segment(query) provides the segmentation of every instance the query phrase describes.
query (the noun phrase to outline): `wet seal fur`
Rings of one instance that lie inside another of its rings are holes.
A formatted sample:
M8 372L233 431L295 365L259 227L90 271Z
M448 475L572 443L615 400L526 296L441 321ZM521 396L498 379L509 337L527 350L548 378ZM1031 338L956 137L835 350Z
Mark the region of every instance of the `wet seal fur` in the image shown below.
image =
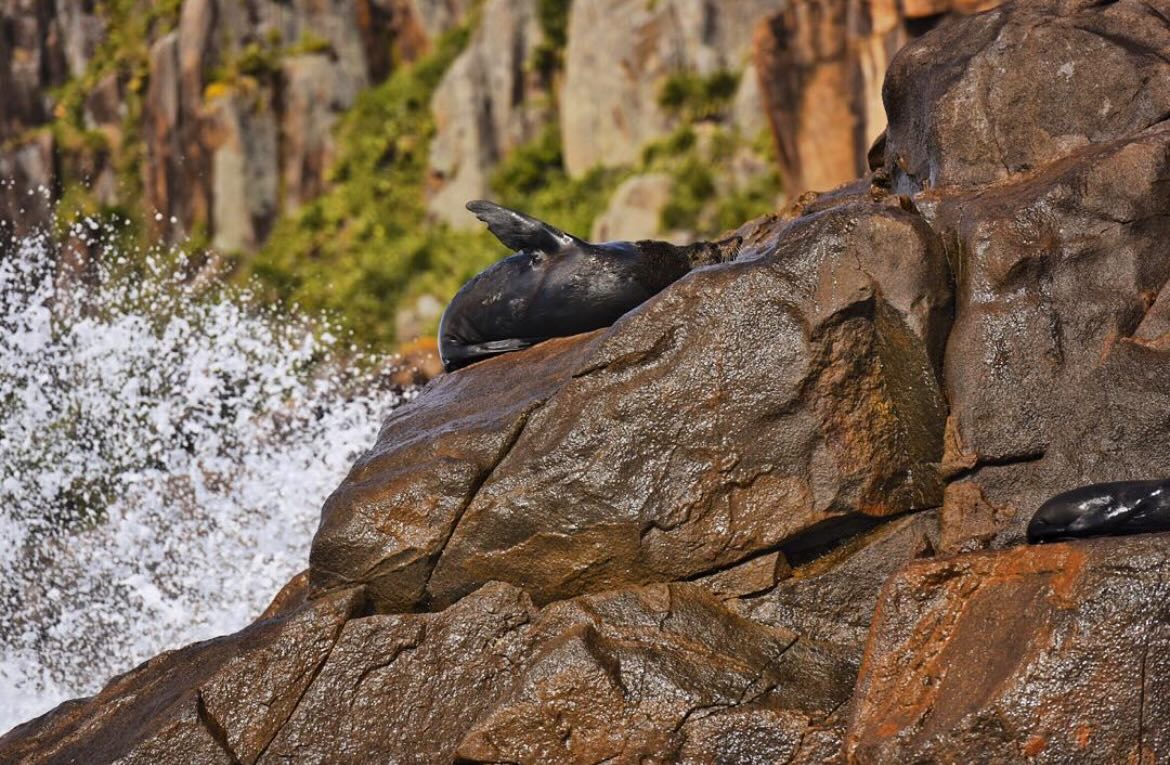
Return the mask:
M1114 482L1088 485L1057 495L1046 501L1033 516L1027 528L1027 541L1033 544L1072 538L1170 531L1170 479Z
M704 242L682 247L659 241L589 243L527 215L487 201L470 201L467 206L503 244L517 252L482 271L461 288L442 315L439 331L439 351L445 370L451 371L483 359L529 347L547 339L578 334L605 327L698 266L727 261L726 245Z

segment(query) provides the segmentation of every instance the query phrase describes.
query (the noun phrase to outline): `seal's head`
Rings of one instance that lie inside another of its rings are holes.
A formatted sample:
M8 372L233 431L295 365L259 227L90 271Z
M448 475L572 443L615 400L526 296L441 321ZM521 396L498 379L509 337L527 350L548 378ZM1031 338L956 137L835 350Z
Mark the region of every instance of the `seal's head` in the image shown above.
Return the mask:
M1162 481L1132 481L1088 485L1054 496L1043 504L1031 519L1027 529L1027 541L1033 544L1073 538L1124 533L1125 524L1141 514L1154 504L1160 503L1166 487Z

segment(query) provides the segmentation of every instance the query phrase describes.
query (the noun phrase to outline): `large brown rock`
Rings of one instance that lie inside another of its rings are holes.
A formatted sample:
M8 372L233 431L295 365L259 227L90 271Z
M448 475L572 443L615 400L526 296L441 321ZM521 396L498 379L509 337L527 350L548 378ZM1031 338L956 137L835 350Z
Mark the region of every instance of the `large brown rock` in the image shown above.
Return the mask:
M529 666L505 697L471 729L456 751L459 761L545 763L602 762L699 762L762 761L761 755L790 756L797 751L808 728L822 723L847 698L854 676L850 667L792 633L771 630L734 615L696 585L660 585L581 598L547 607L533 626L533 635L541 643Z
M949 319L949 281L940 245L920 218L898 208L868 202L774 225L769 244L748 260L696 271L600 335L541 346L444 377L389 420L376 445L328 502L312 554L315 584L367 582L379 609L442 608L493 578L524 587L538 603L629 584L676 580L711 573L776 547L820 524L834 524L857 514L880 515L938 505L942 488L933 465L941 458L944 412L934 370Z
M904 47L893 61L883 90L890 126L884 161L899 190L992 182L1042 167L1085 146L1130 136L1165 119L1170 112L1170 61L1164 56L1170 45L1166 2L1130 0L1102 3L1089 0L1043 0L1015 3L949 25Z
M312 582L317 589L355 581L369 581L372 598L383 611L409 610L424 602L429 574L456 524L488 476L510 449L533 411L563 385L597 341L585 336L543 343L525 356L527 364L515 364L515 358L502 357L433 381L414 402L395 411L382 426L377 445L357 461L346 480L326 502L310 556Z
M1017 549L914 564L888 583L879 606L853 704L847 739L849 760L857 763L918 762L1155 763L1170 757L1170 611L1166 608L1170 587L1163 576L1170 552L1166 535L1156 535Z
M1048 496L1089 481L1153 477L1170 471L1165 424L1150 415L1164 405L1167 350L1157 343L1156 310L1140 336L1136 333L1170 278L1164 243L1170 239L1168 172L1164 158L1170 147L1170 126L1158 126L1129 139L1089 147L1015 182L971 195L947 189L921 196L945 239L954 243L959 275L957 316L947 347L945 377L951 411L948 469L967 474L1000 519L1017 518L1002 542L1018 541L1027 514Z
M256 623L238 633L162 654L112 681L93 698L67 702L46 715L19 726L0 739L0 761L39 765L108 762L149 765L169 763L254 763L290 715L331 652L345 622L363 608L364 597L358 588L330 595L284 615Z

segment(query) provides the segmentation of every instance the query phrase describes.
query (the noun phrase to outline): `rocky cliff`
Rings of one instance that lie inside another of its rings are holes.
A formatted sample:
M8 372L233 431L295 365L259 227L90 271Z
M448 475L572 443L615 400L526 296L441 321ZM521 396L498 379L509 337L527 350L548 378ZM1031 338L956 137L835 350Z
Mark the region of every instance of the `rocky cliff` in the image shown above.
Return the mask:
M1023 547L1022 525L1042 498L1091 480L1163 476L1170 470L1170 335L1167 314L1170 226L1170 5L1159 2L1042 0L955 20L910 43L893 59L883 92L890 125L865 178L745 225L721 243L728 261L696 271L604 331L552 341L441 377L385 422L378 440L326 503L306 574L294 579L259 620L239 633L165 654L0 739L0 760L27 762L857 762L1157 762L1170 756L1166 534Z

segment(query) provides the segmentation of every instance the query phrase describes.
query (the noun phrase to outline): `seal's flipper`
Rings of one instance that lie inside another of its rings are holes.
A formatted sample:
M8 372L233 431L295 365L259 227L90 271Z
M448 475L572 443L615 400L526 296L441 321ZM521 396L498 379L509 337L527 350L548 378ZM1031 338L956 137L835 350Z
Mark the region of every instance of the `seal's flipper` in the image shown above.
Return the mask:
M513 351L523 350L544 341L549 338L539 337L532 338L516 338L497 340L465 345L440 343L440 354L446 371L450 372L476 362Z
M464 346L464 353L470 356L483 357L525 349L543 341L548 338L513 338L501 340L490 341L477 344Z
M467 203L466 207L488 226L489 230L504 244L515 251L533 250L551 254L558 252L579 240L550 225L524 214L485 200L476 200Z

